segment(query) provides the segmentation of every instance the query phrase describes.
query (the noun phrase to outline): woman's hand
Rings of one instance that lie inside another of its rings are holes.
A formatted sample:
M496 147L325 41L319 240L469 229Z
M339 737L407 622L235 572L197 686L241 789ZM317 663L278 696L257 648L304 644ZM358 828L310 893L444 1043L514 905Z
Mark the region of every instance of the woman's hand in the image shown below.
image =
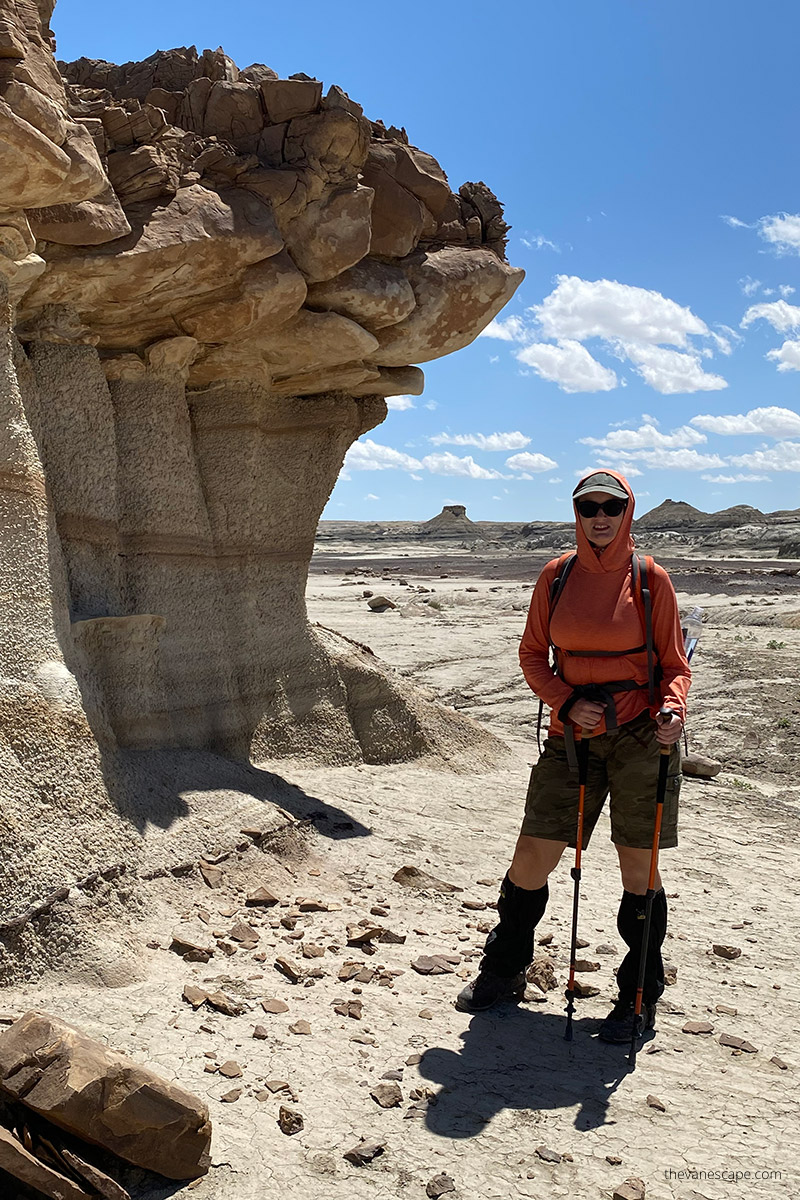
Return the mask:
M660 710L656 717L656 737L659 744L663 746L671 746L679 740L683 729L683 724L677 714L668 710Z
M591 730L597 727L603 718L606 705L602 703L581 698L575 701L567 713L568 719L575 725L583 729Z

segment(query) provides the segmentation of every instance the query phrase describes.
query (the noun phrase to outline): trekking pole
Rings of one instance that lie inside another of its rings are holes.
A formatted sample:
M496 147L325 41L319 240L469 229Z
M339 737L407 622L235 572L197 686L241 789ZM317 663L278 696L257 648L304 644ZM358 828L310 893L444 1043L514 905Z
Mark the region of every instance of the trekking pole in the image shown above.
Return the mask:
M588 740L584 739L580 728L575 729L575 739L577 747L579 786L575 864L570 873L574 884L569 977L565 994L567 999L566 1013L567 1023L564 1038L568 1041L573 1041L573 1031L575 969L576 964L579 898L586 784L588 771Z
M663 744L660 748L656 798L656 811L647 890L643 936L635 1001L629 1061L632 1068L636 1065L637 1044L640 1033L640 1026L647 957L652 919L652 911L655 892L655 881L657 870L661 828L671 747ZM671 714L671 710L662 707L658 715Z

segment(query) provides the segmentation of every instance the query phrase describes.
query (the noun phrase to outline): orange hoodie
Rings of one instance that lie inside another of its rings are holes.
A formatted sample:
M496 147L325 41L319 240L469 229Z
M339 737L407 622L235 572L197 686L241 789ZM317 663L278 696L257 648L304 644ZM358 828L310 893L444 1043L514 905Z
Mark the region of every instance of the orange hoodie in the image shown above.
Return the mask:
M614 694L618 726L630 721L649 707L646 652L597 658L558 656L559 675L550 664L550 642L563 650L627 650L646 642L640 602L633 589L631 562L634 544L631 532L635 498L626 479L617 472L609 471L631 497L615 539L599 555L585 536L576 512L577 562L573 565L550 622L550 593L560 559L554 559L545 566L537 580L519 653L523 673L531 689L551 708L550 734L563 735L563 723L557 715L577 686L632 679L642 688ZM677 601L668 573L656 563L648 578L652 601L652 625L654 648L662 673L652 717L662 705L672 709L684 722L691 674L684 650ZM596 735L606 731L605 719L591 732Z

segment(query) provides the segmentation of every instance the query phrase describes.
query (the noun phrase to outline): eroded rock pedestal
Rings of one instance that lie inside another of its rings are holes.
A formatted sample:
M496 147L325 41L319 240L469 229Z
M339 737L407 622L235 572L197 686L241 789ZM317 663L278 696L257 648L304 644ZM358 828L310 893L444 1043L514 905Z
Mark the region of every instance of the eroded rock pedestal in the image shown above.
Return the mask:
M108 791L120 777L119 752L210 751L241 759L315 753L332 762L398 760L456 744L491 754L491 738L411 693L357 647L308 626L303 591L316 526L351 442L385 418L385 396L422 391L420 363L466 346L507 302L523 276L505 262L503 210L485 184L465 184L456 195L433 157L409 145L403 132L370 122L344 92L301 76L284 81L260 64L241 71L220 51L173 50L121 67L85 60L57 66L52 54L51 0L0 0L0 586L5 600L0 642L0 771L6 866L0 882L0 923L49 888L92 867L99 844L111 855L136 856L136 831L118 819Z

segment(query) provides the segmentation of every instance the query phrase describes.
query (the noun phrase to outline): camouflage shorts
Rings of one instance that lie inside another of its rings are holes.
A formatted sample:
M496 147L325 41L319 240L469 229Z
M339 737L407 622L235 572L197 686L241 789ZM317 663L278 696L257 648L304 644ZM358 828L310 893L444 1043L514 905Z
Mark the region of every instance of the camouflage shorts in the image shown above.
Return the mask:
M588 739L588 765L585 798L583 847L587 846L606 799L610 792L611 840L617 845L634 848L650 848L653 837L660 750L655 734L656 725L647 712L617 729ZM543 752L531 773L521 834L576 844L578 793L578 774L569 768L563 736L549 736L546 741ZM677 825L681 778L680 745L671 746L662 820L660 847L667 848L678 846Z

